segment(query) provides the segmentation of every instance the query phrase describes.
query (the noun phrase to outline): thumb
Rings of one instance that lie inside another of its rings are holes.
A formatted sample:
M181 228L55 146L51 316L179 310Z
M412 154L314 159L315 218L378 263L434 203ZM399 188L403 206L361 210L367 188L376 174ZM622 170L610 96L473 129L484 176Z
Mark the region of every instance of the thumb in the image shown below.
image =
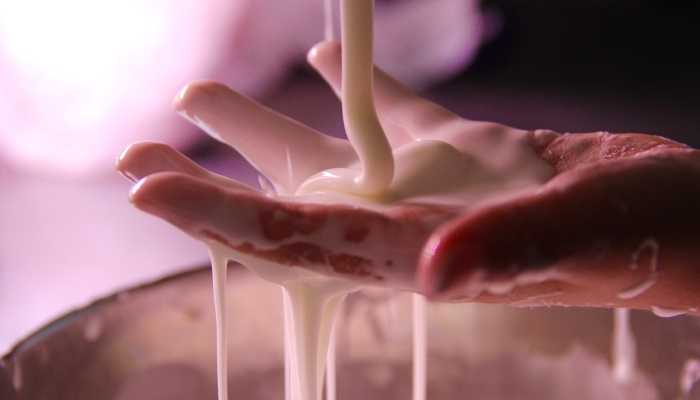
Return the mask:
M619 302L615 294L650 272L630 269L631 260L641 244L653 242L664 262L653 290L658 291L697 274L692 266L700 233L700 156L692 149L668 152L608 161L559 174L537 193L501 204L489 206L447 223L436 230L423 249L418 272L418 285L429 297L444 299L473 298L492 287L501 284L500 288L540 283L545 280L562 280L591 286L590 291L599 305L609 305L609 299Z

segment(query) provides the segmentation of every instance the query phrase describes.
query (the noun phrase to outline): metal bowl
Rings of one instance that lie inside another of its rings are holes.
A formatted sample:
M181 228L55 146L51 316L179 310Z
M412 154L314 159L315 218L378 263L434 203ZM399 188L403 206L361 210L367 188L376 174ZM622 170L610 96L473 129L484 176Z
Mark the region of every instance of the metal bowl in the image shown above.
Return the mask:
M611 373L612 310L577 308L519 308L472 304L430 304L428 310L428 399L538 399L700 399L700 390L690 390L700 369L700 325L697 318L686 316L664 319L647 312L631 312L631 322L637 340L638 368L630 381L617 381ZM210 269L201 268L116 294L60 318L23 341L0 360L0 399L93 400L216 399L215 327ZM336 325L338 399L409 399L411 391L411 295L377 288L367 288L349 296L341 310ZM227 283L229 330L229 394L231 399L284 399L283 313L280 287L263 281L235 263L230 265Z

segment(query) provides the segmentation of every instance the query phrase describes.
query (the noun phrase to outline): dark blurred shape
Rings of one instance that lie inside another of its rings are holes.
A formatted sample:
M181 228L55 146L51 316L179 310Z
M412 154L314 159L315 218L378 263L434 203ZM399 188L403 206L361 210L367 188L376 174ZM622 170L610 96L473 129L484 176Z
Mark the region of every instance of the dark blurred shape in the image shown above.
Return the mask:
M477 62L471 69L473 76L478 71L479 78L534 88L567 88L586 93L614 92L633 96L658 97L676 100L684 98L700 101L700 59L694 55L700 47L700 28L692 2L682 2L651 0L561 1L539 0L486 0L485 5L501 8L506 18L505 30L498 40L484 46Z
M650 0L573 0L565 1L543 0L486 0L483 7L500 10L505 20L503 33L483 47L475 63L462 75L432 91L429 95L468 118L493 120L528 129L548 128L563 132L584 132L602 130L620 133L635 132L661 135L700 148L700 58L693 55L700 47L700 26L693 2Z

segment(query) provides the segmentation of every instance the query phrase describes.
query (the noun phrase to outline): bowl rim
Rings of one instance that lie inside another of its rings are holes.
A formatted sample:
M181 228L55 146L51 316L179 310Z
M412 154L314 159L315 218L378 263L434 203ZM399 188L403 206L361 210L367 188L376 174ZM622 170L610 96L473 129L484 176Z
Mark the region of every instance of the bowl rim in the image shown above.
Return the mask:
M211 272L211 264L187 268L185 270L156 279L118 290L116 292L92 301L86 305L71 310L55 318L35 329L17 342L0 358L0 370L13 361L13 359L26 350L31 348L48 337L73 323L81 317L103 307L124 299L133 295L150 289L157 286L204 273ZM241 267L241 264L229 261L228 268L234 268Z

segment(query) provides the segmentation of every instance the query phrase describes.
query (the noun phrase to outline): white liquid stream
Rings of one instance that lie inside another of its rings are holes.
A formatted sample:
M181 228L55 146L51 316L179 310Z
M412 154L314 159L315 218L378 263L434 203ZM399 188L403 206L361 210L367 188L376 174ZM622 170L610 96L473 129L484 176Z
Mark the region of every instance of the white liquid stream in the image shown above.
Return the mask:
M636 372L637 364L637 353L636 342L630 322L630 310L625 308L616 308L614 311L614 319L612 351L612 359L613 363L612 370L614 378L619 382L623 384L628 384L632 383Z
M218 396L220 400L227 400L227 363L225 282L227 262L231 259L242 263L265 279L282 285L285 311L286 381L286 398L290 400L321 400L321 391L335 314L347 294L360 289L360 285L324 277L304 270L282 267L243 255L212 242L208 244L212 262L217 329L217 364ZM391 149L381 127L374 107L372 81L373 68L372 45L374 0L344 0L341 5L343 48L343 115L350 142L358 153L362 167L359 172L353 169L335 169L331 179L325 173L309 178L297 192L303 194L330 189L358 195L372 195L386 191L394 176L394 160ZM414 340L414 400L424 400L426 389L426 344L425 299L416 294L414 326L416 334ZM325 35L332 38L332 14L329 1L325 1ZM335 400L335 369L333 364L332 375L328 377L328 400Z
M217 369L219 400L227 399L225 292L225 270L228 259L232 259L242 263L264 279L282 285L285 309L285 332L290 370L288 385L291 400L320 400L326 356L335 315L346 294L359 289L359 285L348 282L326 278L316 274L296 268L281 267L277 265L240 254L216 243L208 243L214 269L214 284L217 327Z

